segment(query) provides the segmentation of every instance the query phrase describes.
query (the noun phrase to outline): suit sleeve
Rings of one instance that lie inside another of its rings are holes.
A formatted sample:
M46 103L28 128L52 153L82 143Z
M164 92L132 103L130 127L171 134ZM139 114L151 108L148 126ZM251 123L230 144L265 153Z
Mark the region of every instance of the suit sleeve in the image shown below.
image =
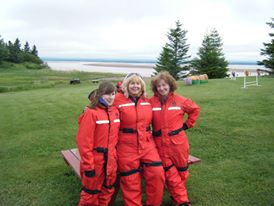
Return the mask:
M86 177L91 177L95 176L94 163L93 149L94 147L94 135L96 124L96 120L92 111L93 110L87 109L79 118L78 123L79 121L79 127L76 139L77 144L78 148L81 158L81 166L84 173Z
M183 107L182 105L184 111L188 114L188 117L184 124L184 128L186 124L187 128L191 128L194 127L199 116L200 112L200 107L194 102L190 99L186 99L183 103Z

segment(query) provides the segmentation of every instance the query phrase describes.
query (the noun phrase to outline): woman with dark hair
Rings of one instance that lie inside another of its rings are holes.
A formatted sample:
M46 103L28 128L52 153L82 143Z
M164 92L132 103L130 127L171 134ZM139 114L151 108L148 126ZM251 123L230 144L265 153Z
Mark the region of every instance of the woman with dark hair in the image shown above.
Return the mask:
M90 104L80 116L78 121L79 123L79 128L76 139L77 144L81 158L80 165L80 173L83 187L80 196L79 206L107 206L109 203L114 192L114 184L116 180L117 162L116 146L118 139L118 135L120 123L119 114L118 110L112 106L115 96L115 86L110 82L102 82L96 90L92 91L89 96Z
M153 135L155 143L164 166L166 182L168 189L175 204L181 206L189 206L190 204L187 193L186 184L188 176L188 168L189 146L185 130L194 126L199 115L200 109L192 100L176 94L173 92L177 89L176 80L167 72L160 72L151 80L151 87L154 93L154 95L150 101L152 105L153 115ZM184 116L186 113L188 117L184 123Z
M116 96L114 105L119 109L121 122L120 123L119 141L117 145L118 163L118 168L121 178L120 184L121 186L124 204L126 206L142 206L142 198L141 177L140 170L142 170L145 181L146 193L146 198L145 205L161 206L164 183L164 172L161 161L154 143L150 129L150 126L152 118L152 108L148 98L145 97L145 83L140 75L135 73L131 73L124 78L123 85L123 93L118 93Z

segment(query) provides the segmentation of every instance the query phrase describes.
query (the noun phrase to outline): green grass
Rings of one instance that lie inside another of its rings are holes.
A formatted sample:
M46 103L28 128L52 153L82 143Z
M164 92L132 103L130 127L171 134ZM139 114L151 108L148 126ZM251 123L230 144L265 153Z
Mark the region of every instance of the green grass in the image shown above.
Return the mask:
M120 78L123 76L120 74L102 73L98 72L94 73L82 72L73 71L75 72L67 72L55 71L48 69L36 69L42 67L32 63L14 64L5 62L0 65L0 93L3 92L18 91L36 89L42 88L61 87L67 86L72 79L78 78L81 80L81 84L89 85L93 79L109 78Z
M274 205L274 105L274 78L261 78L259 83L263 86L241 89L244 79L238 78L236 82L227 79L217 80L210 80L209 83L195 86L184 86L180 81L178 92L193 99L201 108L201 115L195 128L187 131L191 148L191 154L201 158L203 162L190 167L190 177L188 183L189 196L193 206L258 205ZM0 205L37 205L41 206L48 205L77 205L81 186L79 179L64 162L60 154L61 150L75 147L75 135L77 131L77 119L83 108L88 104L87 95L95 86L87 81L86 83L72 86L67 83L49 88L0 93L0 200ZM1 73L1 84L4 79L15 79L10 85L18 85L16 78L20 78L22 74L5 71ZM67 81L74 74L61 72L53 72L54 76ZM170 197L166 192L163 205L170 205ZM119 195L116 202L117 206L122 204L121 195ZM27 78L27 71L21 73ZM85 75L92 77L91 73ZM46 71L47 75L52 73ZM42 76L38 74L38 79ZM35 80L35 75L31 78Z

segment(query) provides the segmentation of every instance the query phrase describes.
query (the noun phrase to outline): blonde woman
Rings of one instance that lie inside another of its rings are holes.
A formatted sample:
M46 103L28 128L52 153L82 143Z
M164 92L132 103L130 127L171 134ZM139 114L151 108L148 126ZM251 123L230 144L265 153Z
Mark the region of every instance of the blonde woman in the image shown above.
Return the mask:
M146 193L146 198L145 205L150 205L157 206L161 205L164 185L164 172L161 161L155 146L150 129L150 125L152 120L152 108L148 98L145 97L145 83L140 75L136 73L131 73L125 77L122 87L123 87L123 93L117 93L114 105L118 108L120 115L120 125L119 140L117 145L118 163L118 167L121 177L120 185L122 190L124 205L129 206L142 206L141 176L140 171L142 170L145 181Z

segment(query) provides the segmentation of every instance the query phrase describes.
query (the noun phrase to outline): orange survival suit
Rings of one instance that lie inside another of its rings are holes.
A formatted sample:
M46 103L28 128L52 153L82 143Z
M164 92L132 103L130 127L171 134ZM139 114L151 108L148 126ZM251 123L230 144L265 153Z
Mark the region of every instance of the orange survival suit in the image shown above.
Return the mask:
M120 114L120 125L119 140L117 145L118 163L118 167L121 177L120 185L122 190L124 205L129 206L142 206L142 201L141 178L140 169L142 169L146 187L146 205L150 205L157 206L161 205L164 185L164 172L161 160L159 156L152 137L151 131L148 130L152 119L152 108L148 99L142 96L136 101L126 97L119 92L116 96L114 104L119 110Z
M100 105L93 109L88 108L85 112L81 114L78 121L79 123L79 128L76 140L81 157L80 166L80 171L83 188L80 197L79 206L107 206L115 189L113 187L116 180L117 162L116 146L118 139L118 133L120 124L119 113L115 107L111 107L107 108Z
M166 182L167 186L172 198L176 205L185 206L190 204L188 199L186 187L186 182L188 175L188 168L189 146L185 130L194 126L199 115L200 109L193 101L182 96L177 95L171 92L164 101L161 101L160 96L156 93L150 100L152 105L153 115L153 135L155 143L164 166ZM188 116L187 120L184 123L184 116L185 112Z

